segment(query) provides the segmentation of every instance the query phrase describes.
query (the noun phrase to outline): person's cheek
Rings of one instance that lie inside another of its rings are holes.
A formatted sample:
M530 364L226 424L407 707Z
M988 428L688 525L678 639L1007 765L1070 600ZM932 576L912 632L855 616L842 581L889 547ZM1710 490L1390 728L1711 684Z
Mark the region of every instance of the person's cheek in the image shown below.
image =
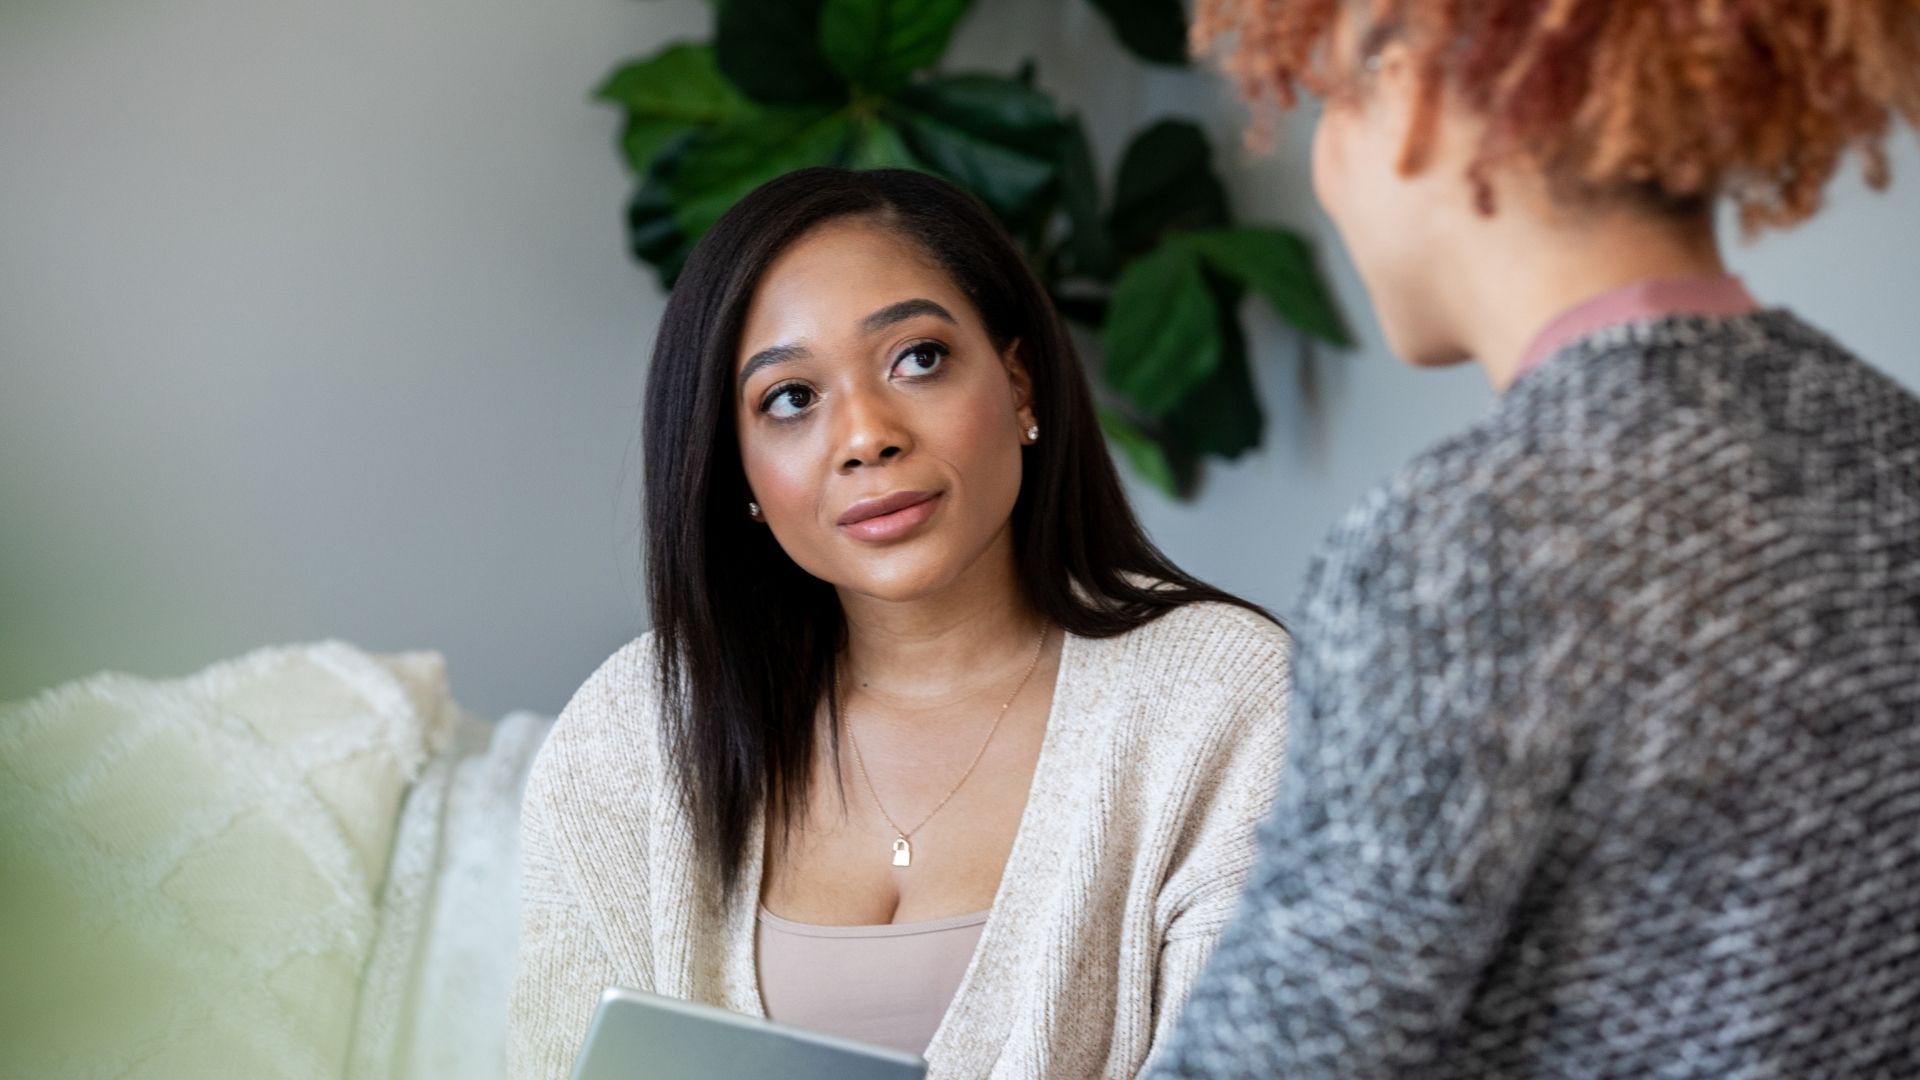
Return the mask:
M804 433L780 432L750 436L742 440L742 456L750 488L778 542L798 561L810 562L812 553L822 545L818 532L818 484L809 463L812 459L804 443Z
M1019 428L1004 387L994 385L984 389L970 402L963 436L971 479L972 496L978 505L974 509L982 518L979 531L991 533L997 529L1018 493L1021 467Z
M1335 127L1336 122L1323 113L1315 125L1311 148L1311 176L1315 196L1326 213L1338 223L1339 218L1337 173L1338 169Z

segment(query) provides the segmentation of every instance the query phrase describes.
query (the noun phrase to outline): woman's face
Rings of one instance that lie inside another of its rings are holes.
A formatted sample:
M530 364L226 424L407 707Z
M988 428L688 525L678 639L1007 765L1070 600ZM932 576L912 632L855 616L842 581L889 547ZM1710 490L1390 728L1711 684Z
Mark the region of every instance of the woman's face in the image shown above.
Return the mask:
M1337 90L1326 100L1314 133L1312 163L1315 194L1333 222L1368 291L1391 350L1414 364L1447 364L1466 359L1443 312L1446 269L1455 240L1453 226L1465 205L1456 138L1445 124L1416 174L1402 175L1399 164L1416 111L1418 86L1404 49L1391 43L1371 58L1364 57L1355 5L1345 6L1333 37Z
M1033 418L1028 374L1016 356L1017 342L996 350L975 309L957 285L911 242L868 220L853 218L824 223L794 242L767 268L750 302L735 360L735 408L740 453L752 499L783 550L805 571L842 589L887 600L913 600L952 585L996 546L1011 553L1010 517L1022 483L1022 447Z

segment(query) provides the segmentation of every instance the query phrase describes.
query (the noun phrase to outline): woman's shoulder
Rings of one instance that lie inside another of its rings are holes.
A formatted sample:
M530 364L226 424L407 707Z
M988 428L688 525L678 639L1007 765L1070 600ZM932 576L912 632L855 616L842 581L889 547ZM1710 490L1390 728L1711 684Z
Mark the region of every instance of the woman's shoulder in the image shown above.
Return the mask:
M1265 678L1286 667L1293 642L1285 627L1256 610L1224 601L1199 601L1180 605L1110 641L1145 671L1175 668L1193 677L1215 676L1226 679L1251 676Z
M577 689L556 720L532 767L528 787L562 799L569 793L598 788L607 783L648 788L659 768L660 712L659 668L653 634L648 631L615 651Z
M1223 791L1245 804L1248 820L1262 813L1273 790L1285 751L1291 695L1291 638L1285 629L1254 611L1221 601L1185 604L1123 634L1104 639L1074 639L1072 663L1061 675L1069 713L1056 714L1083 735L1082 752L1121 772L1138 805L1160 807L1140 821L1162 821L1166 813L1187 813L1195 799L1218 799Z
M1081 669L1109 694L1116 694L1156 713L1169 708L1188 717L1211 715L1225 717L1261 712L1283 717L1290 688L1291 637L1283 627L1258 612L1226 602L1202 601L1180 606L1114 638L1077 640Z

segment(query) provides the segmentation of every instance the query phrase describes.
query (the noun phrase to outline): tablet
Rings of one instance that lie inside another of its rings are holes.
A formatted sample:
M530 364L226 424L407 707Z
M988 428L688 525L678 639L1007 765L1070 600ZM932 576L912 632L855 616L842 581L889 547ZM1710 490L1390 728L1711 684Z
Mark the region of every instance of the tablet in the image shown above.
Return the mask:
M927 1067L923 1059L915 1055L786 1026L719 1008L615 987L604 992L573 1073L573 1080L726 1080L922 1080Z

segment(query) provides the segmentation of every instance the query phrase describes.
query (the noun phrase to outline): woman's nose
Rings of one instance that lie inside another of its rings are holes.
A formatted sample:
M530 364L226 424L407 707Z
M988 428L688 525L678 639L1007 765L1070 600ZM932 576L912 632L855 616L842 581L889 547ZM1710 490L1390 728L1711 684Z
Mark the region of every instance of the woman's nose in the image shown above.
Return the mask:
M842 414L843 425L839 451L840 469L845 471L882 464L906 454L912 447L911 435L894 411L877 394L855 393L842 400L847 402Z

